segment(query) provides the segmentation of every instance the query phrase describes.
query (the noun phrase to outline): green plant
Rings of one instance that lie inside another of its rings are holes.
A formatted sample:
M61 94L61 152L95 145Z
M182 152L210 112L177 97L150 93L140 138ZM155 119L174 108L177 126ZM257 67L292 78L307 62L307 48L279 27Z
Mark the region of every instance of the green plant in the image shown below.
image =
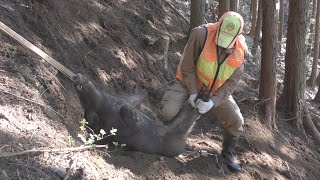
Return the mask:
M84 119L82 119L79 124L80 124L80 127L79 127L82 133L84 133L88 130L91 132L88 134L88 138L85 138L82 134L78 134L78 137L85 143L83 144L89 145L93 145L94 142L100 140L101 140L110 136L112 136L116 135L117 129L112 128L110 131L110 134L107 135L105 131L102 128L97 135L91 128L87 126L88 124L88 122ZM122 148L126 146L126 144L119 144L118 142L114 142L112 143L116 146L117 150L119 145L120 147L121 148Z
M74 146L75 142L73 138L70 136L68 136L68 144L70 147Z
M120 149L126 146L126 144L120 144L117 142L113 142L113 144L116 148L117 150L120 145Z
M14 56L16 56L18 52L18 50L16 46L14 46L12 50L13 57Z
M90 130L91 133L87 134L89 135L88 138L85 138L82 134L78 134L78 136L86 145L90 145L94 143L94 142L102 139L109 136L115 135L116 129L114 129L110 130L110 135L106 135L106 133L102 128L97 135L92 129L87 126L88 124L88 122L84 119L83 118L80 122L80 127L81 132L85 133L87 131L85 130Z

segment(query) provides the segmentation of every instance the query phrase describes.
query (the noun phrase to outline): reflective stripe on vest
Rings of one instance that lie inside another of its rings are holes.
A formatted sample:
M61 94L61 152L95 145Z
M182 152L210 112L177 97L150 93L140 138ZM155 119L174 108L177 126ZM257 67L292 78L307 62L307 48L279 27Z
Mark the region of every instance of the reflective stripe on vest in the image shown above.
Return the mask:
M198 90L200 90L203 84L207 86L207 90L209 90L214 80L218 68L218 64L217 47L215 43L215 36L218 28L218 24L216 23L214 24L210 24L207 26L208 32L207 38L203 49L196 63L196 69L198 80ZM242 65L244 57L244 48L241 42L238 36L236 41L234 50L225 61L224 63L220 65L219 71L214 85L212 89L213 93L217 91L220 86L232 75L236 68L238 68ZM180 65L179 65L177 74L176 76L178 80L182 80L182 74L180 70Z

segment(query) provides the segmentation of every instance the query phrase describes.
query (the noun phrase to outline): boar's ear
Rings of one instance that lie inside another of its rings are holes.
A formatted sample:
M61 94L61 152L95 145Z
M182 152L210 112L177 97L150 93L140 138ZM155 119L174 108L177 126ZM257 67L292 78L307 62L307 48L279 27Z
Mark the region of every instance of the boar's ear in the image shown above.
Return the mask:
M80 82L80 78L81 74L77 73L79 74L75 74L75 75L71 77L72 81L77 84Z
M82 90L82 83L83 77L82 79L83 76L79 73L75 75L72 77L73 82L76 84L76 88L80 91Z

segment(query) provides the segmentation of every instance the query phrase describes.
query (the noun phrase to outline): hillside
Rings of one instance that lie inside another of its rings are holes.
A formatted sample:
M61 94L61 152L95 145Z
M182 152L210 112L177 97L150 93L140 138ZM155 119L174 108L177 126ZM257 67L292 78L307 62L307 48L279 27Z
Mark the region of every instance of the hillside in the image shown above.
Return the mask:
M291 125L290 120L278 120L278 131L272 131L264 126L257 110L259 105L258 96L259 72L256 64L246 62L246 72L234 95L245 118L245 132L241 137L235 154L244 170L237 174L231 173L222 162L214 157L167 158L156 155L119 150L84 150L80 151L32 153L1 158L1 154L12 153L41 148L48 149L78 147L83 144L78 136L80 132L79 122L83 117L83 112L73 84L68 78L38 56L0 31L0 175L0 179L61 179L59 173L64 176L68 173L70 179L270 179L320 179L320 147L312 141L308 141ZM188 24L162 0L111 0L107 1L95 0L84 1L64 0L1 0L0 5L0 20L28 40L75 73L82 73L95 82L120 94L134 94L144 89L150 92L149 98L140 105L141 109L151 116L159 101L157 90L163 90L174 78L176 69L187 39ZM217 153L221 150L222 132L221 124L214 119L206 116L198 121L188 140L188 146L194 149L203 149ZM182 12L186 12L188 5L182 0L169 1ZM171 39L166 62L162 39L167 36ZM245 29L249 29L247 23ZM246 20L247 15L243 14Z

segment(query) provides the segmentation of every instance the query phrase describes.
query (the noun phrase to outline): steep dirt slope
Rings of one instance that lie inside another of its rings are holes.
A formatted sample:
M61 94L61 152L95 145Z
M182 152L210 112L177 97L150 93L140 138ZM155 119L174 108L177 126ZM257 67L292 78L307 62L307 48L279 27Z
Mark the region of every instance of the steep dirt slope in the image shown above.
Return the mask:
M1 0L0 5L0 20L74 72L80 72L86 75L92 80L119 93L133 94L142 89L152 90L159 89L172 80L187 38L188 24L161 0L91 0L87 1L63 0ZM209 157L168 158L139 152L115 151L110 152L98 151L73 151L65 153L30 153L20 156L11 156L0 160L0 179L60 179L58 173L70 172L70 179L251 179L318 179L320 162L319 146L307 142L285 121L279 122L279 132L270 131L260 123L257 109L257 73L253 65L247 64L247 72L235 93L235 98L238 102L246 120L246 130L239 143L236 154L244 169L241 173L235 174L228 171L219 158ZM0 154L19 152L36 148L58 148L77 147L82 144L78 137L80 121L83 113L71 81L49 64L5 34L0 34ZM194 149L206 149L213 152L219 152L221 143L221 125L215 120L209 117L204 117L199 120L188 140L188 146ZM164 35L170 36L170 46L168 54L168 67L166 68L159 39ZM151 97L140 106L144 110L151 113L159 100L155 97ZM171 1L176 7L187 8L183 1Z

